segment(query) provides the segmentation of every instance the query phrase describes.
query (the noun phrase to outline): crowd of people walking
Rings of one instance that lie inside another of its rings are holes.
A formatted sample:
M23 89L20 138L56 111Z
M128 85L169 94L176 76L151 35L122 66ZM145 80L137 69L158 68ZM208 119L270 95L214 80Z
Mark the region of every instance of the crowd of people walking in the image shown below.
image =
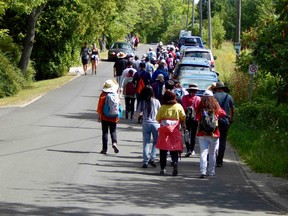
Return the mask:
M120 103L120 95L123 95L125 103L125 114L124 118L131 121L136 121L142 125L143 155L142 168L148 168L148 166L157 167L157 149L159 150L160 168L160 175L166 175L167 155L171 156L172 176L178 176L179 156L183 151L183 142L186 147L185 157L189 157L195 155L195 148L196 138L199 142L200 152L200 178L215 175L215 167L222 167L226 143L226 139L229 127L232 122L234 114L234 104L233 99L229 93L229 89L223 82L211 83L211 87L204 92L203 96L197 96L198 87L197 83L191 83L188 88L184 89L179 81L172 79L173 69L177 63L178 55L178 48L172 47L165 53L162 48L163 44L160 42L155 53L152 47L140 58L137 56L128 56L124 53L119 53L118 58L113 66L115 81L108 80L104 83L96 111L98 112L100 121L102 126L102 148L101 153L106 155L108 147L108 129L110 129L110 134L112 142L112 147L115 153L119 153L116 131L117 123L121 117L120 110L118 116L114 117L108 117L103 111L109 92L118 94ZM118 110L119 106L115 106L111 108Z

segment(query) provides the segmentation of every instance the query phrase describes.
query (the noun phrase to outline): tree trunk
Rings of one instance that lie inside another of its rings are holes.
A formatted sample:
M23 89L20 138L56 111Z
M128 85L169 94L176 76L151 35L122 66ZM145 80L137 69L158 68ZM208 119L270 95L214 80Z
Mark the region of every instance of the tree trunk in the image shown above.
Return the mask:
M23 48L20 61L18 66L22 72L23 76L25 76L27 68L29 62L33 47L33 45L35 42L35 30L37 18L38 18L41 12L45 6L45 4L43 4L38 7L38 8L33 9L29 17L27 25L27 30L26 35L24 41Z

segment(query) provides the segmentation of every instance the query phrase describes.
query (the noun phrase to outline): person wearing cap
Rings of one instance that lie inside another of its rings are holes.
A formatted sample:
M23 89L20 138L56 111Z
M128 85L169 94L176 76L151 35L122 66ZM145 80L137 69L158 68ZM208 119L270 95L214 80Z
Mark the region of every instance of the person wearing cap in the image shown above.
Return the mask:
M112 92L113 93L117 93L118 87L118 83L114 80L106 80L106 81L103 86L102 91L102 92L99 97L98 104L96 111L99 115L98 118L98 122L101 122L102 130L102 149L100 153L103 154L107 154L108 146L108 130L110 130L110 134L112 142L112 148L114 149L114 153L119 153L119 150L117 144L117 136L116 129L119 118L113 118L105 116L103 110L106 99L107 94Z
M133 80L133 76L135 72L134 72L133 68L130 68L123 81L123 92L125 100L125 116L127 120L129 117L129 112L130 114L130 118L132 121L134 113L135 109L136 91L135 84L134 86ZM133 89L130 89L131 88Z
M155 81L152 83L152 87L154 92L155 98L161 100L161 99L163 95L162 92L163 94L163 90L165 82L163 74L159 74Z
M181 129L186 130L186 125L185 121L186 117L185 112L181 104L177 103L175 93L167 89L163 96L163 103L158 111L156 116L156 120L160 123L160 127L158 130L158 137L157 141L156 146L160 151L160 174L165 176L166 172L167 154L169 150L172 160L173 168L172 175L174 176L178 175L178 161L179 153L183 152L182 133L180 130L180 126L181 124Z
M200 128L201 123L200 122L201 118L203 115L204 111L208 112L212 112L215 118L216 118L216 123L218 118L226 116L226 112L222 109L217 101L213 96L213 92L209 90L206 90L203 95L196 114L196 118L199 123L198 125L198 129L197 136L199 141L200 151L200 178L205 178L208 171L208 176L215 176L216 154L216 149L219 142L220 132L218 126L213 132L208 134L202 131ZM207 163L208 165L207 156L209 153L209 166L207 171Z
M123 84L124 80L127 76L128 72L131 70L133 71L133 75L132 78L134 75L137 71L137 70L133 68L133 63L132 61L128 61L127 63L127 67L123 70L120 80L120 85L119 83L120 91L124 90L123 89Z
M199 89L197 84L193 83L189 85L189 87L185 89L188 93L189 94L183 96L182 99L182 105L185 111L186 115L186 126L185 137L188 137L185 139L186 151L185 157L190 157L190 155L194 155L195 154L194 147L195 149L196 136L198 125L198 121L195 119L188 119L187 116L190 106L192 110L197 113L201 100L202 99L198 96L196 94Z
M226 147L226 140L229 128L233 120L234 114L234 102L232 96L227 93L230 91L228 87L222 82L217 82L213 89L215 92L214 96L223 110L225 110L226 114L226 116L219 118L218 123L218 125L220 132L219 147L216 162L216 166L218 167L222 167L223 165L223 160Z
M114 76L116 79L118 83L119 85L120 83L120 81L123 71L126 69L128 61L126 58L126 54L123 52L119 52L117 55L117 59L114 64L113 69Z

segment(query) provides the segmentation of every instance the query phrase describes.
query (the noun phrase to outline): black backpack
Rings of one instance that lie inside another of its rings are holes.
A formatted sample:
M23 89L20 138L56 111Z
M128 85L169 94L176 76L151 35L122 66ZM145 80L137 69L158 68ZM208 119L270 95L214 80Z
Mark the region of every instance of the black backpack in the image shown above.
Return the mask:
M204 109L202 111L200 120L199 125L199 130L205 133L206 134L211 134L217 129L218 125L218 120L213 111L209 111Z

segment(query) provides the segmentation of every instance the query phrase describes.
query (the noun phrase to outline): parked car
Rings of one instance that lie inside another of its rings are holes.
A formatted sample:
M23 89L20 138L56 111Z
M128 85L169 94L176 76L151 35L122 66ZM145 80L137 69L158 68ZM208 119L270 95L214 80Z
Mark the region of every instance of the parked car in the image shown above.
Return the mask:
M204 43L201 38L202 37L196 36L182 36L184 37L180 37L180 39L178 41L178 46L181 51L181 49L182 46L188 47L193 46L197 47L204 48ZM195 38L197 43L195 45Z
M114 42L111 46L108 52L108 59L109 61L113 61L117 59L117 55L119 52L123 52L127 55L134 55L135 51L135 50L130 43L126 42Z
M173 78L177 79L182 73L182 71L197 71L197 73L200 73L205 71L210 72L212 72L209 61L205 58L192 58L184 57L186 58L182 58L181 61L178 62L173 72Z
M213 76L193 75L193 76L185 77L184 76L180 78L179 77L179 82L180 82L183 88L188 88L190 83L195 83L198 85L199 91L195 95L202 96L205 91L206 90L214 83L218 81L218 78L216 78Z
M182 58L187 57L205 58L208 60L213 71L214 69L215 71L215 61L217 57L213 55L211 50L203 48L199 48L193 47L195 48L190 48L183 50L183 52L181 54Z

